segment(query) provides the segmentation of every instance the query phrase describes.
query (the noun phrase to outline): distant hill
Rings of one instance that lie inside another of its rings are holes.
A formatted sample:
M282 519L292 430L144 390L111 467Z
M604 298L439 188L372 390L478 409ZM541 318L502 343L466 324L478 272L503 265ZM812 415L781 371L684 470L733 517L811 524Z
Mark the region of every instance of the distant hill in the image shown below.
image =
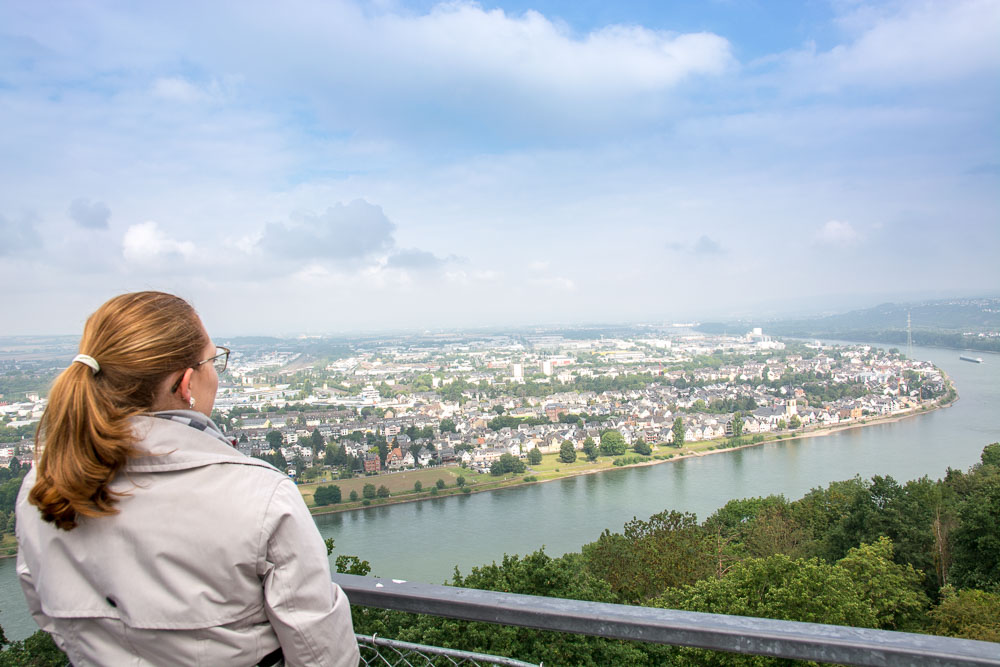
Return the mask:
M978 350L1000 351L1000 298L990 298L940 300L915 303L886 303L870 308L816 318L788 320L720 323L704 323L697 328L705 333L736 332L759 326L771 335L813 338L832 338L849 340L882 342L892 344L906 344L907 316L910 317L914 344Z

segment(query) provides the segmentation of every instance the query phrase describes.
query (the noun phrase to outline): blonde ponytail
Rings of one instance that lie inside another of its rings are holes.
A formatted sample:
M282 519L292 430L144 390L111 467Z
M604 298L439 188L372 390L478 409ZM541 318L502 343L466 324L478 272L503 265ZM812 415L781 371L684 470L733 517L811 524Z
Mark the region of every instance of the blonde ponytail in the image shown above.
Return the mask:
M29 494L29 501L38 507L44 519L65 530L75 528L78 517L100 517L115 514L118 496L107 487L136 449L130 418L152 409L160 386L169 374L194 365L208 340L197 314L182 298L159 292L141 292L117 296L100 307L87 321L79 351L97 361L99 371L82 363L73 363L57 377L50 392L49 403L37 430L37 480Z

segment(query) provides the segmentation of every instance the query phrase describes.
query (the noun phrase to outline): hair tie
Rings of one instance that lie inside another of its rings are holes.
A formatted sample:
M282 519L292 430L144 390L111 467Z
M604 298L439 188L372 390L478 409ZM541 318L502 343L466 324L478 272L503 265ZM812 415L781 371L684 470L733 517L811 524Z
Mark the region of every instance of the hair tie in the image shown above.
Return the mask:
M88 355L83 354L79 354L74 357L73 362L79 362L91 368L94 375L100 372L100 366L96 359Z

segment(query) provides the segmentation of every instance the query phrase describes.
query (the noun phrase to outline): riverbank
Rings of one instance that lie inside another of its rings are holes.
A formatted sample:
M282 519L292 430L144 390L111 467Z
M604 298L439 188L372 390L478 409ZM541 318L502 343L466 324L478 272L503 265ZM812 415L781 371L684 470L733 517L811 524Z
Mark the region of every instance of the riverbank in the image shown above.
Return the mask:
M954 399L946 403L929 402L906 412L826 426L816 425L769 435L760 440L743 442L729 447L727 438L699 441L676 449L667 445L653 447L653 454L646 460L616 466L614 460L623 457L601 456L596 462L581 461L579 451L577 462L567 464L559 461L559 454L544 454L542 464L529 467L523 475L499 478L476 474L461 467L424 469L428 472L436 471L477 478L463 487L437 489L436 493L429 491L409 491L386 498L369 499L367 506L362 501L341 503L336 506L309 507L314 516L336 514L374 507L417 502L457 495L466 495L529 485L626 468L649 466L727 452L779 442L786 442L829 435L844 431L897 422L952 406L959 398L956 392ZM377 484L388 476L382 475L362 479L369 483ZM320 484L307 491L305 484L299 487L305 498L311 498L313 489ZM949 386L954 386L948 377Z
M721 453L762 445L830 435L840 432L896 422L951 406L960 398L957 394L947 403L929 403L904 413L827 426L813 426L772 434L756 442L748 441L735 446L728 446L729 439L698 441L677 449L666 445L653 448L653 456L649 460L623 465L614 465L615 457L600 456L596 462L586 462L578 452L578 461L570 464L559 462L557 453L544 455L542 464L531 467L522 475L499 478L481 474L459 467L431 468L349 480L341 480L299 485L299 489L314 516L336 514L374 507L412 503L458 495L467 495L523 486L620 469L646 466ZM365 499L318 507L311 503L317 485L358 485L360 499L362 484L391 487L389 497ZM9 558L16 555L16 543L9 534L0 544L0 558ZM415 492L412 487L418 479L426 490ZM445 480L445 488L437 488L437 479ZM460 477L464 478L464 485L457 484ZM946 375L950 388L955 386Z

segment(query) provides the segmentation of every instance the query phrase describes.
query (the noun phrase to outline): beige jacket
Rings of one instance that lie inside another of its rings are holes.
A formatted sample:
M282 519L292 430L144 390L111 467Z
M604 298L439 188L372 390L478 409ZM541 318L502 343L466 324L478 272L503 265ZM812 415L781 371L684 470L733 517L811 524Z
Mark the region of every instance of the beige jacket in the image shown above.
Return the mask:
M27 493L36 480L34 470L25 478L17 502L18 573L30 609L38 624L53 636L75 665L253 665L281 645L287 665L355 665L359 659L347 597L331 579L325 545L295 485L283 474L262 461L245 457L215 436L182 423L140 416L135 422L142 438L138 446L149 454L132 459L110 487L126 494L118 503L119 515L95 519L82 518L77 527L67 533L42 520L38 509L27 502Z

